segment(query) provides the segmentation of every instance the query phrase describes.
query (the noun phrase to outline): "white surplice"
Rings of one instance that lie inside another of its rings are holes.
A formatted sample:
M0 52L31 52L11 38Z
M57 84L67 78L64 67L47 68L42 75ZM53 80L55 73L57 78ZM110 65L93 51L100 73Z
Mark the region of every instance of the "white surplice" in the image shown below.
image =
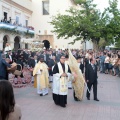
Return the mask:
M63 70L62 66L60 62L56 63L58 64L59 73L53 74L53 93L59 95L67 95L68 93L68 81L71 74L69 73L68 72L68 66L65 62L65 73L66 73L68 77L62 77L60 76L64 73Z

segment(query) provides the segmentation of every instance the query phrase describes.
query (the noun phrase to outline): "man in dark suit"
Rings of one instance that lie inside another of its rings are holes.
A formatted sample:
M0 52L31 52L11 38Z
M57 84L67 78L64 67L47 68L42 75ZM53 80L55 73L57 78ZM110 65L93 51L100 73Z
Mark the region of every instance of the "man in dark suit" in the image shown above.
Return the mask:
M84 63L82 63L82 58L79 56L76 58L80 69L83 74L84 72Z
M12 64L13 62L13 57L11 51L7 51L6 58L9 58L10 59L10 63L8 64Z
M47 63L47 66L50 59L50 55L48 50L46 54L45 53L46 57L46 65Z
M52 56L52 60L51 58L48 63L49 71L49 81L52 82L53 81L53 77L52 68L56 63L55 58L55 56Z
M95 64L96 60L93 58L90 59L90 64L87 65L86 70L86 74L85 75L87 84L89 91L87 90L86 96L89 101L90 99L90 95L89 90L90 92L92 85L93 87L94 99L95 101L99 101L97 97L97 77L98 79L97 72L97 66Z
M38 62L37 56L35 55L36 56L32 55L28 62L29 68L29 69L31 72L32 79L31 82L33 83L34 82L33 71L33 70L35 66Z
M7 67L10 68L12 68L12 65L8 64L5 60L5 58L6 58L4 54L3 55L1 50L0 53L0 80L8 80L8 74Z

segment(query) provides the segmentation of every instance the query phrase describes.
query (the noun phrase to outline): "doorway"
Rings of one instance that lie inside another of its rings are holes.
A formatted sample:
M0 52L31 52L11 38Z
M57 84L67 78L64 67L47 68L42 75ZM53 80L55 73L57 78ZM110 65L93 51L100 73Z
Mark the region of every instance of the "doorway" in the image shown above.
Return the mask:
M47 40L43 40L44 46L46 49L46 50L50 48L50 42Z
M6 47L6 43L8 43L8 36L6 34L3 38L3 49Z
M14 40L14 50L16 50L20 49L20 37L18 36L16 36Z

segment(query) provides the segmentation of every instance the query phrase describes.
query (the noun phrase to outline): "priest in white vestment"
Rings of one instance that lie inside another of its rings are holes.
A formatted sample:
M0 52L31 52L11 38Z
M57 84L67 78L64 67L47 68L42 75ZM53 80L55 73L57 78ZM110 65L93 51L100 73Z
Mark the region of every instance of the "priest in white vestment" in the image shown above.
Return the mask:
M46 63L42 62L45 60L42 58L40 58L40 61L36 64L34 69L33 72L33 76L36 78L34 83L34 87L37 87L37 93L41 95L39 96L43 96L48 94L49 78L48 80L49 75L48 70L48 65L47 67Z
M53 71L53 99L56 105L59 105L63 107L66 107L67 102L68 86L68 82L70 75L71 77L71 72L69 67L65 62L65 56L62 55L60 58L60 62L59 62L54 66Z

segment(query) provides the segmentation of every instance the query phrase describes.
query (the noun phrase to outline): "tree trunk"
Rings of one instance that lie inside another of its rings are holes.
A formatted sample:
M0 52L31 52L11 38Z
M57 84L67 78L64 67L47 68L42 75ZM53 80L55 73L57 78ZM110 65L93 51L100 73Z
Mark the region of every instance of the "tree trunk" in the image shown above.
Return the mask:
M96 52L97 51L99 50L98 43L95 39L93 42L93 48Z

